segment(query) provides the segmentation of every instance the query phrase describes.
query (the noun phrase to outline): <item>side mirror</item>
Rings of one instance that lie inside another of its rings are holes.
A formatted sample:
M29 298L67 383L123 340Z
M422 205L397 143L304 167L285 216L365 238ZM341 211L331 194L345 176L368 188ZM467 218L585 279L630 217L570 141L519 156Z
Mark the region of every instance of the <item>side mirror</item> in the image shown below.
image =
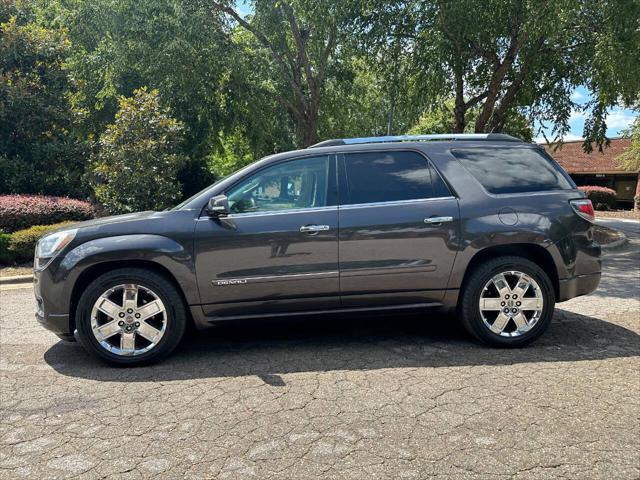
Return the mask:
M208 215L216 218L221 217L226 217L229 213L228 199L227 196L222 194L211 198L208 203L206 209Z

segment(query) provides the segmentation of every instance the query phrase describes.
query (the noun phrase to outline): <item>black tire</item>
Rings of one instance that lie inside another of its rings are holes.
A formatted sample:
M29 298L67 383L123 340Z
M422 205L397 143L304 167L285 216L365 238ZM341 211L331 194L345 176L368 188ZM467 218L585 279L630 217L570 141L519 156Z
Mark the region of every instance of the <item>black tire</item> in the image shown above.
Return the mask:
M521 347L529 344L541 336L549 326L553 316L555 304L555 292L551 281L546 273L539 266L527 259L515 256L503 256L487 261L475 268L463 287L458 309L458 314L465 329L475 338L488 345L496 347ZM544 303L540 317L535 325L529 331L513 337L501 336L490 329L483 321L480 310L480 300L484 287L494 276L506 271L517 271L522 272L534 279L539 285Z
M187 325L187 313L185 305L180 294L174 285L163 276L152 271L140 268L122 268L110 271L100 276L90 283L79 299L76 311L76 326L80 342L89 353L112 365L129 367L147 365L158 362L167 356L176 348L183 336ZM94 304L103 293L116 285L133 283L151 289L162 301L166 310L166 329L163 336L153 348L146 352L135 356L123 356L113 353L102 347L94 335L91 326L91 312Z

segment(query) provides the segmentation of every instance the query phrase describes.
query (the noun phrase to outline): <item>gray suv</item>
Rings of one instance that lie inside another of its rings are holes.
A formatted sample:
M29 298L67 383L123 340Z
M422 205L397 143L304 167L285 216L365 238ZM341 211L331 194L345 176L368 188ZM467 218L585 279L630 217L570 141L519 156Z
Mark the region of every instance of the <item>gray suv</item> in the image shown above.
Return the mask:
M307 149L274 155L253 163L167 211L134 213L84 222L46 236L36 246L35 287L38 321L64 339L78 338L87 351L117 366L148 364L168 355L178 345L189 323L201 330L223 321L272 316L300 316L330 312L420 310L441 309L454 310L470 334L490 346L523 347L540 336L550 324L555 304L595 290L601 275L600 247L593 239L593 208L565 172L539 147L502 134L461 134L362 138L326 141Z

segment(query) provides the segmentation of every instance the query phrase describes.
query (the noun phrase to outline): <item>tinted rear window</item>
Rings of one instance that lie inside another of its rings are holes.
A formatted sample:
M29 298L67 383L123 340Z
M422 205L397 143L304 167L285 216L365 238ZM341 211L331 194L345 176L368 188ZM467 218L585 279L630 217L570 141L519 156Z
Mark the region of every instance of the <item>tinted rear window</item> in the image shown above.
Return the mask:
M386 152L369 152L344 154L347 180L348 203L358 204L432 198L450 195L446 185L424 157L417 153L406 151L390 151Z
M530 148L475 148L473 149L457 149L451 152L483 186L489 192L495 194L528 192L569 189L574 188L565 175L555 163L540 151Z

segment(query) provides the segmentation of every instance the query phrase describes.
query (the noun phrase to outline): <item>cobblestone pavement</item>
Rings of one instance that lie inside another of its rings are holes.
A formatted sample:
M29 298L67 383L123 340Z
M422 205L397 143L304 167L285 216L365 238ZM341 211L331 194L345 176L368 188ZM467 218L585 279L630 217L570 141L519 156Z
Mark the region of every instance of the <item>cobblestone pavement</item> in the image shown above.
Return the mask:
M229 326L197 336L161 365L138 369L112 369L92 360L78 345L62 343L35 323L31 289L5 290L0 297L0 478L53 478L364 478L423 479L428 477L461 478L638 478L640 474L640 280L640 236L628 231L633 243L625 250L608 254L601 288L595 294L560 304L549 332L533 346L520 350L495 350L476 345L449 319L390 316L318 319L295 322L267 322Z

